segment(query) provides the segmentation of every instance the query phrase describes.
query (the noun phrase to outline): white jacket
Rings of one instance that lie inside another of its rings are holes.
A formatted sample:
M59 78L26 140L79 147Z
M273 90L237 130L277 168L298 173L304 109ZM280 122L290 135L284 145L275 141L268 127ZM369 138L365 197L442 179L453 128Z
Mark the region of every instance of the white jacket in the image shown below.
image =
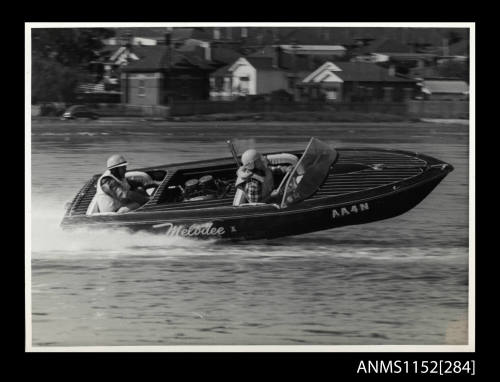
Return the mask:
M106 170L101 177L97 180L97 190L96 195L94 199L96 203L98 210L97 212L103 213L104 212L115 212L122 206L122 202L118 199L108 194L103 190L101 186L101 182L104 178L109 177L113 179L120 184L123 189L127 192L130 190L130 186L126 178L120 180L111 174L110 170Z

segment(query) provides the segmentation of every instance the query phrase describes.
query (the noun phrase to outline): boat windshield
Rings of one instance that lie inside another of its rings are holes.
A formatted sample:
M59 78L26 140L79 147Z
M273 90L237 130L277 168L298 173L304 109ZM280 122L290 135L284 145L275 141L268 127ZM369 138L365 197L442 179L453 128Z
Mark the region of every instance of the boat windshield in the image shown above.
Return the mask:
M302 156L291 172L287 180L281 204L281 207L285 207L309 197L315 192L324 181L330 170L331 166L336 159L338 154L335 150L325 143L315 138L311 138Z

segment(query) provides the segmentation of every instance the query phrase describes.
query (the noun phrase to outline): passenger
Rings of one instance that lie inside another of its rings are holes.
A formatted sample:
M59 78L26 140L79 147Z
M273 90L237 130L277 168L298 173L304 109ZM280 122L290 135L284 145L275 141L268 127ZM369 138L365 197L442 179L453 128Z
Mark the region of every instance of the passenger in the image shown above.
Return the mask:
M283 178L283 174L287 172L290 168L285 168L278 166L274 167L270 167L266 158L259 153L255 149L251 149L244 152L242 156L242 165L237 171L237 175L236 188L242 190L245 198L248 203L264 203L271 202L275 195L273 190L279 183L274 180L275 177Z
M131 187L125 176L128 164L122 155L114 154L107 161L107 169L99 179L97 183L96 201L99 212L115 212L122 213L131 211L139 207L148 201L149 197L143 193L131 190Z

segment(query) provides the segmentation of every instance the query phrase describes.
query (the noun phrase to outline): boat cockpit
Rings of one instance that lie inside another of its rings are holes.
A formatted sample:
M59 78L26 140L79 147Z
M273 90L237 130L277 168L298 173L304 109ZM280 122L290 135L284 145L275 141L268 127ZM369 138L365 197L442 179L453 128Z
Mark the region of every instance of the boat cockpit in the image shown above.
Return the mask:
M333 164L337 158L337 152L327 144L315 138L311 138L304 152L298 155L287 153L267 154L266 158L269 166L288 168L288 171L283 171L283 176L274 179L275 189L273 198L269 203L277 204L281 208L307 198L317 191L328 175ZM247 203L242 191L235 187L236 173L239 164L235 155L235 165L223 165L189 169L177 170L167 182L167 186L157 198L157 204L193 202L222 199L233 196L232 206L262 205L266 203Z
M204 201L221 201L216 205L232 205L236 207L256 205L252 203L247 203L242 191L235 187L236 173L239 163L215 165L192 164L188 167L157 169L148 169L141 171L130 171L125 174L132 189L147 193L150 200L136 210L145 210L149 206L177 206L181 208L185 204L190 203L202 206ZM305 151L301 154L296 155L287 153L265 155L270 166L282 166L288 168L281 179L274 179L275 185L274 196L268 204L273 204L280 208L299 202L315 193L327 177L332 165L337 157L336 151L326 144L313 137L309 142ZM94 197L86 212L86 215L103 214L98 211ZM93 189L98 179L94 179ZM222 204L223 199L228 201Z

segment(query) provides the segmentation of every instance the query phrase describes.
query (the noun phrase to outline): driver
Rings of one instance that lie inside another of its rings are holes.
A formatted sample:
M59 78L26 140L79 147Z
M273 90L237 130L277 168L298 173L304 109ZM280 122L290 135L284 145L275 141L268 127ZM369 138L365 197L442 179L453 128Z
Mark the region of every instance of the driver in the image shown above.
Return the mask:
M128 164L122 155L116 154L108 158L107 163L107 169L99 179L97 183L96 202L100 212L115 212L122 213L131 211L141 206L149 200L148 196L139 192L131 190L131 187L125 176Z
M268 202L275 196L273 192L275 187L274 176L283 178L283 173L287 172L288 168L276 167L270 167L266 158L254 149L249 149L243 153L241 158L242 162L242 166L236 171L238 176L235 187L242 190L248 203L264 203Z

